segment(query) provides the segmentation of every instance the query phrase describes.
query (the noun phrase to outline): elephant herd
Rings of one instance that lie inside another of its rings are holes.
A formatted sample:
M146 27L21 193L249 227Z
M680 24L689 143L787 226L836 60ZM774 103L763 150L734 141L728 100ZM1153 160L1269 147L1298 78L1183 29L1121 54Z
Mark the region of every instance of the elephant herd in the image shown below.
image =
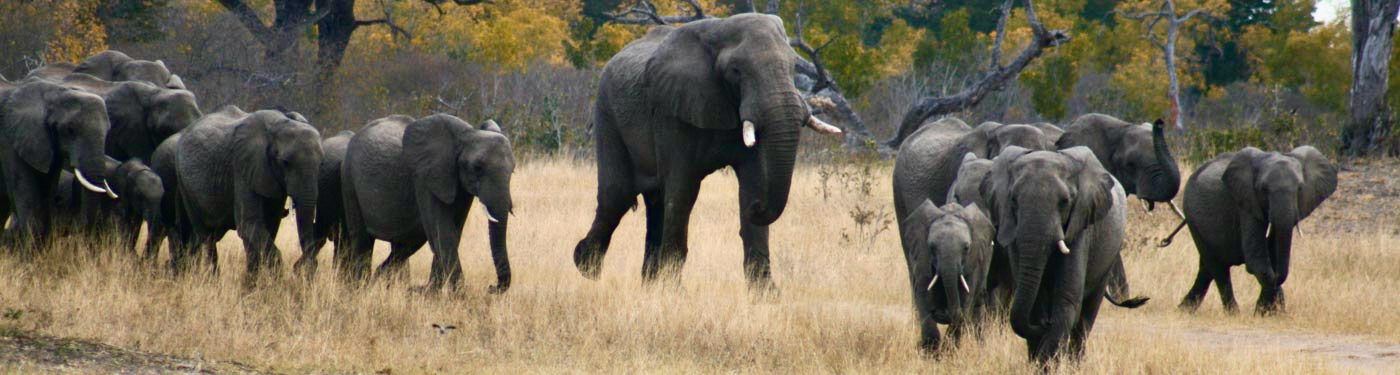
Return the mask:
M292 267L302 276L316 273L318 249L333 240L336 270L349 281L369 277L373 241L387 241L393 249L374 275L402 275L407 259L426 243L434 254L427 290L458 286L463 273L456 253L467 211L479 199L489 220L489 242L497 277L492 293L506 292L512 281L505 234L512 211L511 180L515 165L510 141L492 120L476 126L444 113L420 118L395 115L374 120L358 130L326 137L301 114L279 110L246 111L232 105L204 114L180 78L159 61L140 60L109 50L76 65L55 64L37 69L23 80L0 83L0 223L9 218L4 243L15 249L37 249L55 237L53 223L78 223L87 229L113 221L133 254L141 222L149 228L145 257L154 259L162 240L168 240L173 272L217 264L216 240L236 230L246 249L248 283L282 269L280 251L274 242L283 217L293 212L302 258ZM1257 309L1261 313L1281 311L1293 229L1336 189L1337 169L1318 151L1305 145L1284 154L1250 148L1219 156L1198 168L1185 185L1182 211L1173 202L1182 183L1178 166L1167 145L1163 123L1133 124L1103 114L1088 114L1067 125L982 123L974 128L953 117L927 123L909 137L898 152L893 173L893 200L924 350L940 349L939 323L956 339L986 317L1004 314L1014 332L1027 340L1029 357L1043 363L1059 354L1080 355L1103 300L1131 309L1148 299L1131 296L1121 254L1129 195L1137 196L1148 211L1164 202L1188 224L1200 256L1200 270L1181 307L1194 310L1214 280L1228 310L1236 310L1227 268L1242 264L1263 286ZM834 136L842 131L818 119L791 80L795 59L779 17L746 14L655 28L614 55L601 74L592 120L598 176L597 207L590 229L574 248L573 261L584 278L597 279L615 228L640 195L647 211L642 279L675 279L688 253L688 223L703 178L717 170L732 168L738 180L739 229L747 284L757 293L776 293L770 270L769 231L788 203L801 129Z

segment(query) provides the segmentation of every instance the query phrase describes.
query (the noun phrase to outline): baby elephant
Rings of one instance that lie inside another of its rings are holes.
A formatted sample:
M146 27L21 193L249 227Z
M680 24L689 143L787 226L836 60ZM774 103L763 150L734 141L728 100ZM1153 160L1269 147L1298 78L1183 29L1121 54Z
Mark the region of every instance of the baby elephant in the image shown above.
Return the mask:
M1200 256L1199 268L1194 284L1181 303L1181 309L1193 311L1198 307L1212 280L1216 283L1226 311L1237 311L1230 278L1229 267L1242 264L1260 282L1261 290L1255 312L1264 315L1282 311L1284 307L1282 285L1289 274L1289 261L1294 228L1336 190L1337 170L1329 160L1312 146L1301 146L1287 153L1265 152L1252 147L1219 156L1199 168L1187 183L1184 198L1186 220Z
M906 217L901 228L901 234L913 295L921 330L920 347L926 351L934 351L939 348L940 338L936 323L949 325L948 334L955 342L969 325L976 320L975 312L981 311L988 270L992 255L993 225L976 204L965 206L953 202L940 207L925 199L922 204Z

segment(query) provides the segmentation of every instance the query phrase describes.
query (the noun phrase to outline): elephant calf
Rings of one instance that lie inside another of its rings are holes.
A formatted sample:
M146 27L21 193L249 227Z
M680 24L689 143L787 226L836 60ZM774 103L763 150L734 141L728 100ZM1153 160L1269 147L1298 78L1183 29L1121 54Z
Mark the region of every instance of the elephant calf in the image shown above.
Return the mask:
M1248 272L1256 277L1262 288L1255 311L1262 315L1284 310L1282 285L1288 276L1293 229L1336 190L1337 170L1327 158L1312 146L1301 146L1287 153L1265 152L1252 147L1218 156L1197 169L1188 181L1183 201L1188 225L1200 257L1199 269L1193 285L1179 306L1192 312L1198 307L1212 280L1216 283L1226 311L1237 311L1228 267L1245 264Z
M510 142L492 120L477 128L452 115L437 114L416 120L408 116L396 115L372 121L350 139L342 166L342 175L347 251L336 250L337 263L343 274L351 279L363 278L368 271L374 239L392 243L392 252L376 273L380 275L397 273L424 243L428 241L434 256L427 290L438 290L445 284L458 285L462 272L457 252L463 226L472 201L479 198L489 220L489 240L498 283L490 288L491 293L503 293L510 287L511 275L506 245L507 220L512 208L510 184L514 161Z
M106 173L111 191L120 197L114 200L108 195L89 192L78 187L73 174L64 171L60 176L58 190L59 208L66 220L87 230L93 235L101 235L100 230L113 229L120 236L122 249L134 255L142 222L149 223L148 230L152 231L148 237L147 250L148 256L158 250L160 238L156 236L158 225L162 222L160 206L165 194L165 188L161 178L141 160L135 159L122 162L108 157Z
M990 221L976 204L965 206L952 202L941 208L926 200L902 221L901 237L912 289L914 305L920 322L921 334L920 347L927 351L938 350L940 338L936 323L949 324L948 335L956 341L968 325L977 319L974 313L981 310L987 275L992 258L993 227Z

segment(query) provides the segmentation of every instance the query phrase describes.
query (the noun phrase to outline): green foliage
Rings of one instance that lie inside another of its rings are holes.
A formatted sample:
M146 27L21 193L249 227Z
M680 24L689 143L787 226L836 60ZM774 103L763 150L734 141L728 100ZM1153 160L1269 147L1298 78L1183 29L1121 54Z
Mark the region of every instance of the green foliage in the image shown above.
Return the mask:
M1031 101L1036 112L1050 120L1057 121L1064 119L1069 115L1067 102L1078 79L1078 71L1075 56L1068 54L1058 54L1042 57L1037 68L1023 74L1018 80L1032 91Z

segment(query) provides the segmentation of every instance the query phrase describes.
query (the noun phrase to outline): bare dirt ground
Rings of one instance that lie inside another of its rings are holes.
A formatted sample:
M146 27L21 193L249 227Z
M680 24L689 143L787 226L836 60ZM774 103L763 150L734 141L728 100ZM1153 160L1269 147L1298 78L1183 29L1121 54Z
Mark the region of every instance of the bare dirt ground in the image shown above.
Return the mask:
M82 340L51 337L15 331L0 331L0 372L30 373L35 372L55 372L145 374L262 374L267 372L255 367L235 362L215 361L131 350Z
M1002 321L989 322L981 335L931 359L919 353L904 261L890 221L889 167L800 165L785 216L772 227L773 274L783 293L775 298L753 298L744 285L732 173L721 173L707 179L691 222L691 252L678 287L645 286L639 278L644 221L640 212L629 213L615 235L600 281L582 279L571 260L573 245L588 228L594 208L592 163L546 159L519 164L514 182L516 215L512 217L509 244L516 282L504 296L485 293L495 277L485 239L485 220L477 208L470 213L461 248L465 287L455 295L428 298L408 290L425 282L432 253L422 250L410 260L411 279L360 289L346 288L332 277L332 248L322 251L320 274L310 283L288 277L271 287L248 290L240 288L244 262L240 240L231 232L220 244L220 273L193 279L172 279L103 248L69 241L35 261L0 259L0 372L161 373L175 372L518 373L1036 373L1026 361L1024 342ZM1188 233L1164 249L1155 246L1180 220L1163 208L1146 213L1136 203L1129 207L1124 259L1133 293L1153 298L1139 309L1103 308L1083 361L1057 365L1056 373L1117 374L1400 373L1400 248L1400 162L1384 160L1352 162L1344 167L1337 194L1301 224L1307 235L1295 239L1286 314L1262 318L1251 314L1258 285L1240 266L1231 270L1241 314L1225 314L1213 287L1198 312L1188 314L1175 309L1194 277L1198 257ZM277 238L287 264L300 257L290 216ZM434 322L458 327L444 334L430 327ZM387 257L387 244L376 247L376 261Z

